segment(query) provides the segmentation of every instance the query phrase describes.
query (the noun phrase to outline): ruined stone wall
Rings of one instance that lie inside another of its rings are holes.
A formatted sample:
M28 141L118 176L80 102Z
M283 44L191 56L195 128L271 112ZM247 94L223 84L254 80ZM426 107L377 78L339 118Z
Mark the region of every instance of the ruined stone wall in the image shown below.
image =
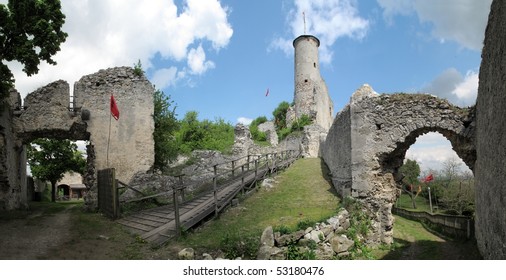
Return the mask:
M18 209L27 207L26 170L26 152L22 142L16 137L13 124L13 120L16 116L17 110L21 104L21 99L18 91L12 90L5 103L0 110L0 210L7 210Z
M326 140L322 145L322 157L327 164L332 175L332 183L342 198L351 194L352 177L351 166L351 130L350 107L348 104L340 113L338 113L332 126L329 131Z
M344 185L351 169L351 195L363 201L374 221L373 226L374 230L372 240L388 243L392 242L393 217L391 213L392 206L398 195L395 178L404 159L407 149L415 142L417 137L428 132L439 132L451 142L454 149L469 167L473 169L476 156L474 145L474 127L473 110L459 108L451 105L446 101L429 95L417 94L391 94L377 95L370 86L365 85L353 95L349 107L349 127L347 123L347 108L339 114L339 118L331 129L324 146L324 158L332 173L332 177L341 178ZM344 153L341 149L350 151ZM334 186L339 189L342 185Z
M68 83L60 80L38 89L25 98L22 108L19 93L13 93L0 115L0 209L17 209L27 204L26 179L26 154L24 146L37 138L45 138L79 140L90 140L90 144L87 148L87 168L83 183L92 190L88 192L87 205L93 209L96 205L96 171L107 167L116 168L117 178L127 183L136 173L150 170L154 162L154 141L152 135L154 130L153 113L154 109L153 98L154 88L144 76L135 75L133 69L128 67L120 67L100 71L94 74L83 77L74 87L74 105L70 105L70 93ZM119 121L110 118L110 97L113 93L120 111Z
M24 100L24 109L20 111L20 115L13 120L17 137L26 144L37 138L47 138L77 140L87 140L89 135L86 131L86 123L81 120L80 113L69 110L70 100L70 91L69 84L65 81L59 80L40 88L26 96Z
M506 39L504 35L506 31L506 1L493 0L487 28L482 55L482 62L479 75L479 87L476 107L477 129L477 137L476 141L477 157L475 172L476 196L476 218L475 227L478 246L483 257L487 259L506 259L506 190L505 186L506 178L506 135L504 126L506 122Z
M152 168L154 161L154 141L152 135L154 128L154 123L152 115L154 111L153 96L154 88L151 84L143 75L137 76L131 67L119 67L102 70L96 73L82 77L74 86L74 92L76 106L90 111L90 118L87 122L87 130L90 134L90 143L94 146L95 160L95 168L98 170L110 167L116 168L116 177L127 184L137 172L145 172ZM113 94L120 112L119 120L111 119L110 106L110 95Z
M274 146L278 145L279 141L274 122L272 121L268 121L258 125L258 130L262 132L265 132L267 137L267 141L272 145L270 146Z

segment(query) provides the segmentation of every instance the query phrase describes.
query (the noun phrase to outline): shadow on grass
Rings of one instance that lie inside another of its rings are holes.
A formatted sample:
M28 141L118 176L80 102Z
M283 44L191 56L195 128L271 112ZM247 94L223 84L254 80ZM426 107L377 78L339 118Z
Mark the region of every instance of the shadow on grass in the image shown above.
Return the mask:
M323 159L324 158L320 158L320 165L322 174L324 179L329 183L330 187L328 191L329 192L337 197L339 197L337 192L333 186L331 175L330 171L327 165Z
M391 245L387 254L380 258L384 260L480 260L482 258L478 251L475 240L457 241L442 241L444 242L437 241L423 240L412 242L407 241L402 239L394 238L394 243Z

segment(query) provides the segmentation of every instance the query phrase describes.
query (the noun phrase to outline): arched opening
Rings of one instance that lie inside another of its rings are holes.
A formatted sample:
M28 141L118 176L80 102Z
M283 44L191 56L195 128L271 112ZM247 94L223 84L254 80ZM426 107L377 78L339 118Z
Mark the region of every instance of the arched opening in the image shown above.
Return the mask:
M69 200L70 198L70 192L71 194L70 186L66 184L61 184L57 186L57 189L58 199L63 200Z
M451 144L452 148L458 156L470 170L473 170L476 159L476 152L473 141L470 137L465 137L453 131L434 127L422 127L424 128L415 129L405 137L404 142L397 142L394 150L388 153L381 154L378 158L381 166L381 173L392 173L396 181L400 180L399 168L402 166L408 149L415 143L418 137L428 133L432 133L436 132L448 140Z
M423 211L431 213L472 216L474 212L474 177L471 170L452 148L452 143L441 134L439 133L430 132L419 136L414 144L410 146L406 153L404 161L404 165L399 168L400 177L403 178L398 182L402 193L395 203L396 207L412 211Z

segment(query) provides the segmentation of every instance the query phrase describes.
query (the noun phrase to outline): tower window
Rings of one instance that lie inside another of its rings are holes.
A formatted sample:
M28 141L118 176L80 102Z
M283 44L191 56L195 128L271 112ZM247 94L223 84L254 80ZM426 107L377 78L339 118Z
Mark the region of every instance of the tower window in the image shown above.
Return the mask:
M305 79L304 82L307 83L308 81L308 79Z
M316 63L314 61L314 68L316 68Z

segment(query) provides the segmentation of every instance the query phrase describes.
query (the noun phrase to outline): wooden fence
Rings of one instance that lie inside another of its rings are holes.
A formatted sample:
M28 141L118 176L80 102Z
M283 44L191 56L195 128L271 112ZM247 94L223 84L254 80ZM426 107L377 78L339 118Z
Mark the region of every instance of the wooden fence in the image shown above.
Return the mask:
M459 216L440 214L431 214L427 212L417 212L411 211L394 207L392 209L392 213L396 214L405 218L422 222L429 224L431 228L436 230L440 232L445 235L453 237L468 239L474 238L474 221L471 217L463 216Z
M216 215L232 203L233 198L240 193L247 193L255 189L256 183L270 174L286 168L301 155L300 151L289 150L281 152L258 155L249 155L226 162L210 166L205 171L205 176L193 182L188 175L180 174L174 182L164 181L160 183L166 185L166 191L157 194L143 195L139 190L135 191L141 196L120 202L123 204L142 201L148 199L161 199L166 206L160 206L159 208L170 206L170 212L162 216L168 220L162 221L158 217L156 222L163 223L155 226L151 229L147 229L147 223L143 219L151 219L148 224L153 224L153 219L148 217L149 213L158 211L155 207L138 214L133 213L129 216L137 216L133 218L125 217L118 222L132 228L141 229L147 231L139 235L149 242L163 243L172 235L179 235L181 229L188 229L212 214ZM134 188L131 186L124 186L123 188Z
M183 174L176 175L177 181L171 185L168 181L161 184L169 185L167 191L148 195L144 194L133 186L129 186L121 182L118 182L123 186L119 189L127 188L132 190L141 196L125 200L120 200L121 204L136 202L149 199L156 199L158 198L164 202L163 204L170 204L174 202L173 196L176 189L181 202L189 201L210 192L214 193L228 184L226 183L236 180L240 180L244 182L245 176L250 173L254 173L255 177L259 176L259 171L268 169L272 173L285 168L284 164L289 163L288 159L293 159L300 156L300 150L286 150L280 152L248 155L208 167L211 171L207 171L207 176L203 172L200 174ZM200 175L202 179L197 181L191 180L190 177L198 177ZM246 186L246 190L250 187Z
M120 215L119 198L117 185L117 181L115 178L115 168L110 168L97 171L98 202L98 208L102 213L110 218L115 219L119 217Z

